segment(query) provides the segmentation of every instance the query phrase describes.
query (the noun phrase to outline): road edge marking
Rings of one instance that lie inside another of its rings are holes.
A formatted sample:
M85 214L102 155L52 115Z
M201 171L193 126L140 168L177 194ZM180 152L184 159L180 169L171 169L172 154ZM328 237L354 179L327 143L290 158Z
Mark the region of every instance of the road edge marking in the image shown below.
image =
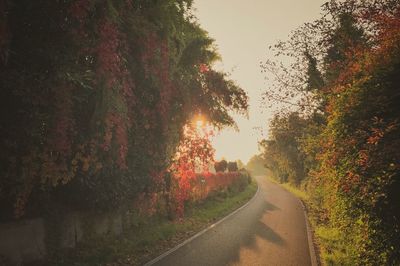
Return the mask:
M146 266L150 266L154 264L162 259L167 256L179 249L205 233L216 226L229 218L250 204L256 197L259 193L260 189L260 186L257 182L257 191L249 201L226 216L217 221L201 231L172 248L155 258L143 265Z

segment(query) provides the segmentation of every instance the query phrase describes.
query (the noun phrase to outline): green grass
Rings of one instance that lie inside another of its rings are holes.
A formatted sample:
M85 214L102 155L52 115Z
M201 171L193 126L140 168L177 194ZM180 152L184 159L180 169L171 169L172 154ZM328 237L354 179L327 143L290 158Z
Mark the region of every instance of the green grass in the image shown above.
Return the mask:
M207 222L216 220L218 218L225 216L242 205L250 199L254 195L257 188L257 184L253 181L244 191L235 195L229 195L225 198L218 197L214 199L207 201L203 204L197 206L193 208L191 214L191 218L200 221Z
M222 193L202 203L191 206L187 209L184 219L177 221L170 221L164 218L156 217L146 221L142 221L121 237L112 239L106 237L94 239L81 244L74 250L68 253L63 252L48 262L48 265L110 265L141 265L200 231L216 221L230 213L247 202L255 193L257 189L257 184L253 182L243 191L236 194L226 193Z
M345 240L346 236L342 230L330 226L318 225L315 232L317 238L319 242L320 250L321 261L323 262L323 265L335 266L336 265L357 265L356 250L361 247L349 246Z
M309 195L304 191L294 186L289 183L280 183L276 180L270 177L267 177L270 181L279 185L287 190L299 198L306 204L309 199Z
M294 186L289 183L280 183L276 180L270 177L267 177L270 181L279 185L301 199L306 206L308 218L313 229L316 242L317 253L319 254L321 265L354 265L354 261L351 260L352 254L350 254L354 247L347 247L343 241L344 237L342 232L338 228L334 228L320 223L318 219L314 214L315 209L316 207L311 204L310 198L306 191Z

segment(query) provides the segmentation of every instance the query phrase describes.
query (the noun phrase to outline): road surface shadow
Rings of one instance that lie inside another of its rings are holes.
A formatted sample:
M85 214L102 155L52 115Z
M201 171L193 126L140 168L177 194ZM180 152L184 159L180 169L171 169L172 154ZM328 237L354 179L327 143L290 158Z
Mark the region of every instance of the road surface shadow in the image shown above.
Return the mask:
M245 234L244 238L240 241L239 245L235 246L230 255L228 261L225 262L225 265L231 265L240 262L240 251L243 249L253 250L257 252L265 252L265 250L260 250L257 244L257 239L266 240L274 245L285 246L286 244L284 239L278 234L268 226L262 222L262 217L268 213L279 210L281 209L279 208L264 199L262 202L260 202L254 211L258 213L257 215L257 219L254 219L254 222L251 227L251 234Z
M267 201L265 201L265 205L266 205L265 209L268 211L271 211L280 210L280 208L272 204Z
M263 223L259 221L256 227L255 232L256 230L255 236L258 236L269 241L275 244L283 246L285 245L285 241L275 232L269 227Z
M241 263L248 265L255 262L247 262L245 257L240 257L248 252L252 253L256 257L263 257L277 248L286 248L288 245L285 239L265 223L265 216L271 216L275 212L280 212L281 209L268 201L264 191L260 191L253 201L248 206L193 241L185 245L156 264L164 266L179 266L183 265L200 266L208 265L212 266L216 265L233 265ZM273 247L270 251L267 247Z

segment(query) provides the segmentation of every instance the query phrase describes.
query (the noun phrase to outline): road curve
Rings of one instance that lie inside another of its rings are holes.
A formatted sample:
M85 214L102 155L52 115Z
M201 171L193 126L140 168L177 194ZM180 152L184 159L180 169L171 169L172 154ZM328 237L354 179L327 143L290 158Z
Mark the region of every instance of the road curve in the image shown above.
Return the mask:
M151 265L179 266L232 265L244 265L248 266L263 265L292 265L299 266L311 264L305 219L301 204L297 198L279 186L271 182L266 177L256 177L260 189L257 195L247 206L203 234Z

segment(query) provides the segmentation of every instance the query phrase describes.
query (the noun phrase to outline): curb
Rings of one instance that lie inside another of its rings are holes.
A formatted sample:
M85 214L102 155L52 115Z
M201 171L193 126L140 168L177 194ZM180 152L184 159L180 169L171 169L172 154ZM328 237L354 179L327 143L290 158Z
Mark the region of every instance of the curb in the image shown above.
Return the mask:
M143 265L146 266L150 266L154 264L177 250L183 246L191 242L192 241L205 233L216 226L229 218L250 204L256 197L259 193L260 189L260 187L257 183L257 190L253 197L246 203L232 212L226 216L222 218L213 224L204 229L188 239L169 250L150 261Z
M307 235L308 240L310 257L312 266L319 266L319 265L316 254L315 249L313 238L313 233L312 231L309 223L305 205L304 204L302 200L297 197L296 197L300 202L302 206L305 220L306 225Z

